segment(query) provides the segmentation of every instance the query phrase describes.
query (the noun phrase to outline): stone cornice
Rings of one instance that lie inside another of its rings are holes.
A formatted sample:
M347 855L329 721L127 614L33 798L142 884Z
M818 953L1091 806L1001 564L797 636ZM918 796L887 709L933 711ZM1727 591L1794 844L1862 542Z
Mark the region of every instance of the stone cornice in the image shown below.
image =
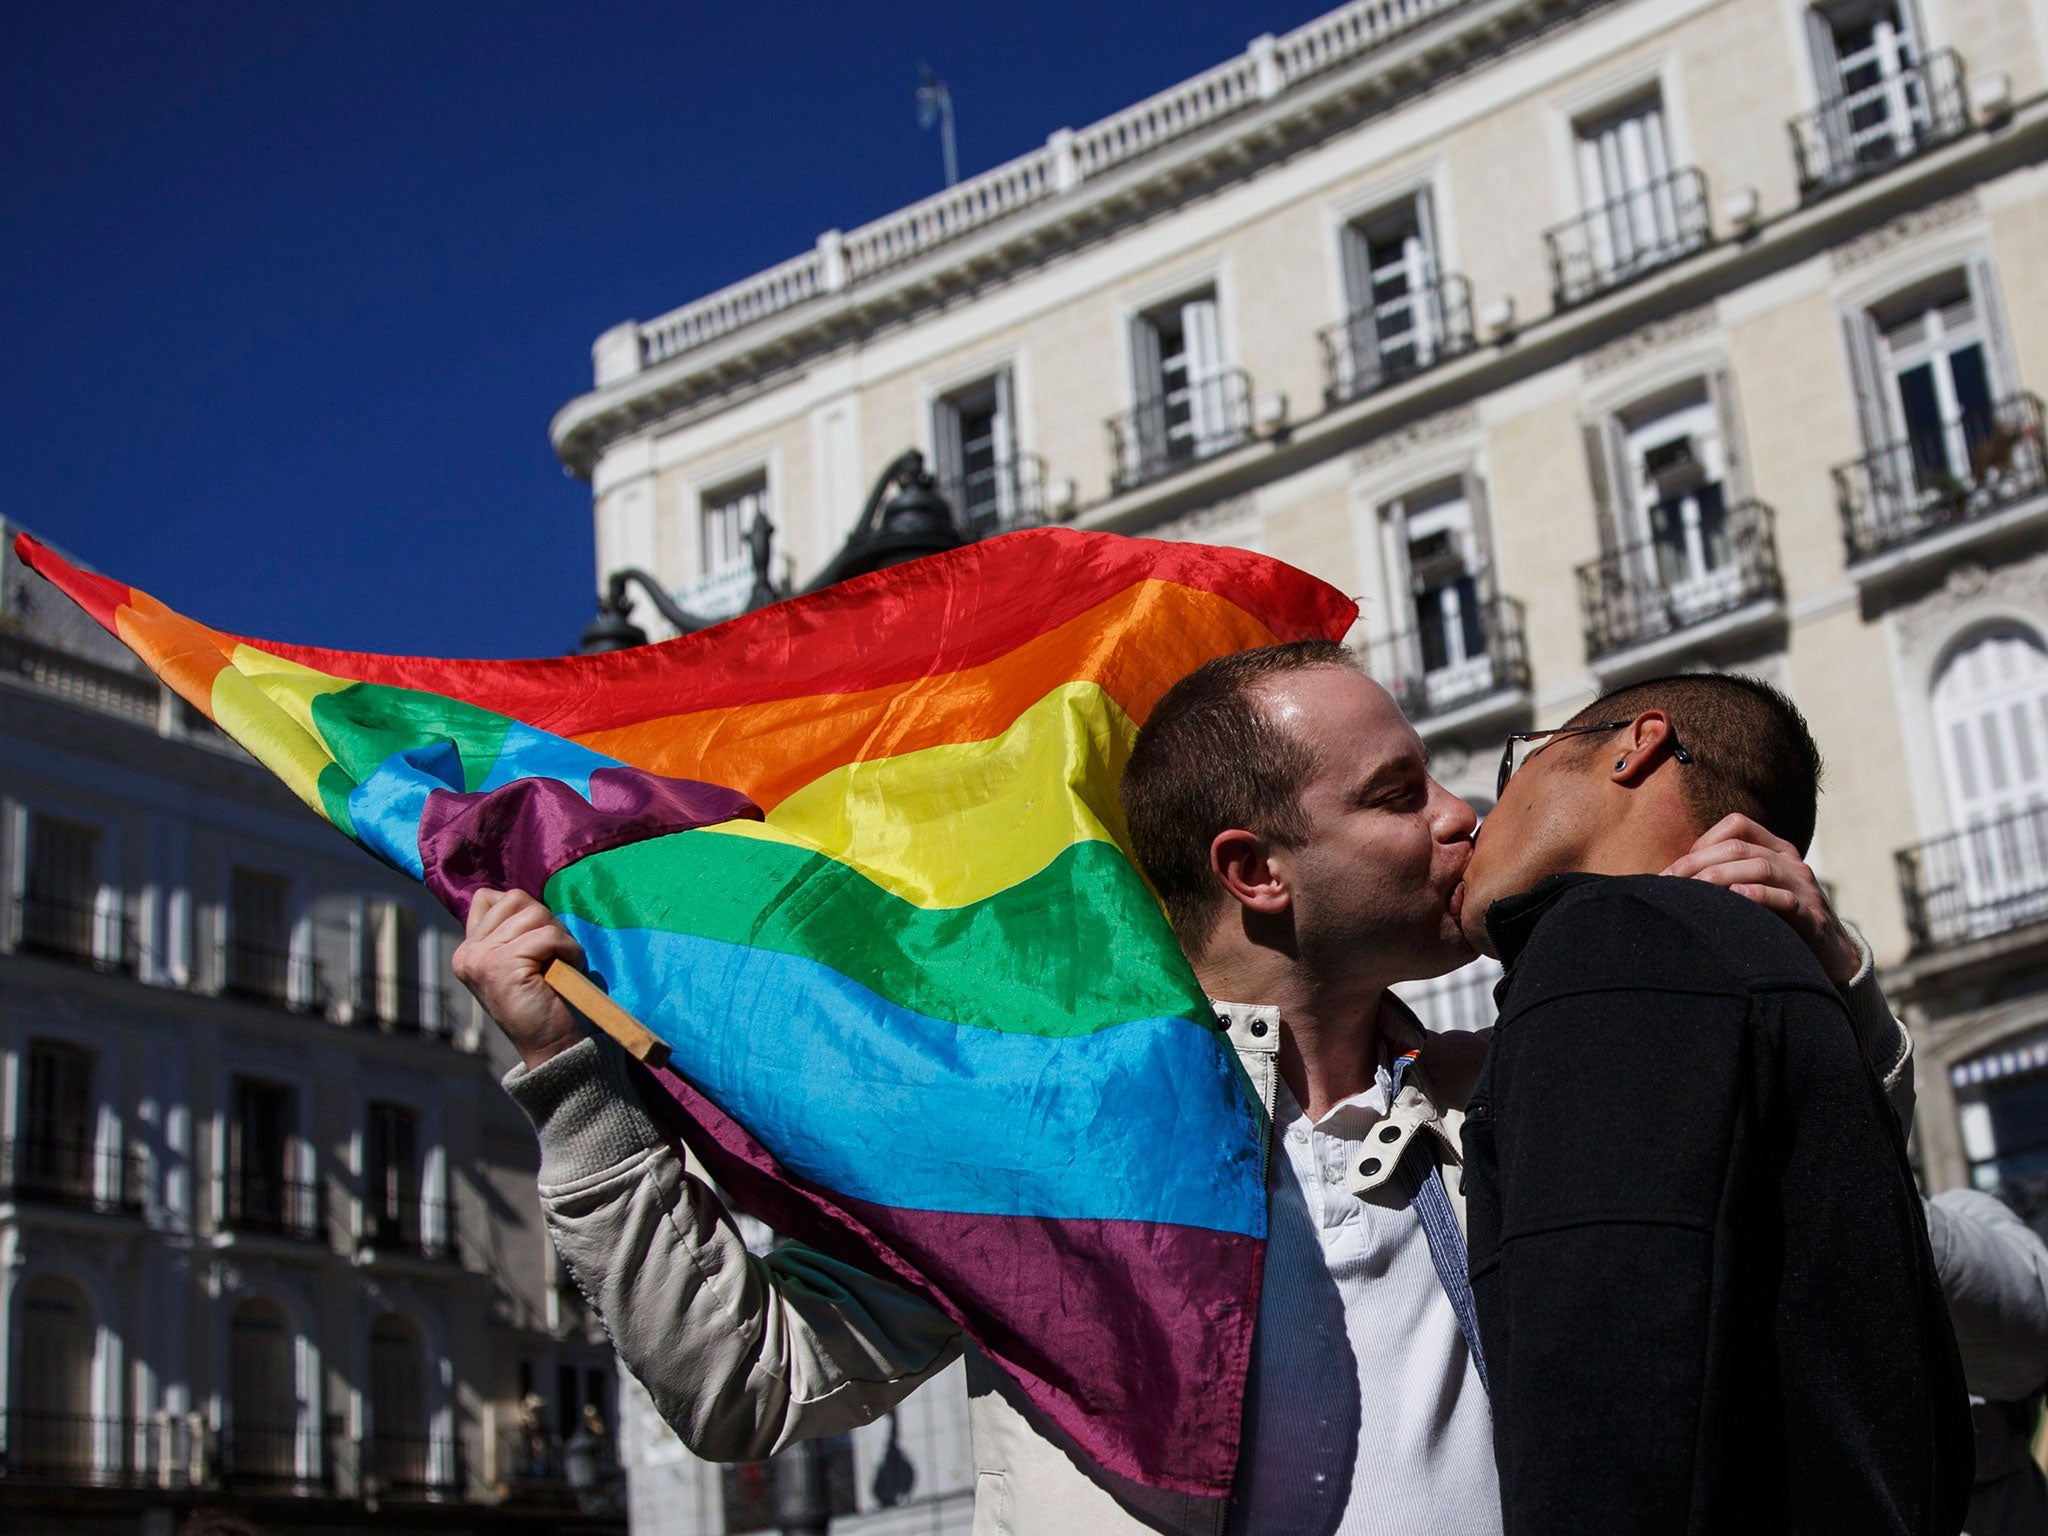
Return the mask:
M1461 0L1394 36L1354 59L1225 116L962 234L917 257L840 288L811 292L780 309L569 401L551 421L550 438L566 468L585 479L607 444L653 424L731 399L847 342L1018 273L1258 171L1400 103L1426 87L1520 40L1560 15L1583 12L1609 0ZM645 327L635 325L629 342L636 367Z

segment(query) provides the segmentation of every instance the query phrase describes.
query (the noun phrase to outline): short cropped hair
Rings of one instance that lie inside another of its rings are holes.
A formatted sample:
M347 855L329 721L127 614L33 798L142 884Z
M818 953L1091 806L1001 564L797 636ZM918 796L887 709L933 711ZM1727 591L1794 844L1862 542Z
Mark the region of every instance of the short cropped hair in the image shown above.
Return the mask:
M1261 684L1276 677L1325 667L1363 672L1351 652L1334 641L1306 640L1248 650L1212 660L1179 681L1161 698L1140 730L1120 785L1126 820L1139 865L1161 899L1182 949L1194 957L1204 948L1224 894L1209 864L1212 841L1222 831L1241 827L1283 846L1296 846L1306 834L1298 795L1319 764L1311 746L1275 722L1256 695Z
M1822 758L1801 712L1780 690L1758 679L1736 674L1700 673L1666 676L1624 686L1607 693L1572 718L1571 725L1632 719L1649 709L1661 709L1669 716L1675 736L1694 761L1679 770L1684 799L1703 833L1729 814L1742 813L1795 846L1803 858L1812 841L1823 768Z

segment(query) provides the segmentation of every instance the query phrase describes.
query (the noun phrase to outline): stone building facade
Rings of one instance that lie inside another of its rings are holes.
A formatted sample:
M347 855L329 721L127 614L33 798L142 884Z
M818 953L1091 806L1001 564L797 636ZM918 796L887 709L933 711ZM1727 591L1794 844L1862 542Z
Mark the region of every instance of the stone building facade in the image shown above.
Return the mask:
M551 429L563 463L592 484L599 571L646 566L699 612L745 591L737 531L764 509L798 581L831 557L880 467L918 446L975 532L1038 521L1263 549L1361 596L1355 642L1431 743L1440 777L1485 809L1504 732L1558 721L1609 685L1671 669L1738 668L1783 685L1807 712L1830 766L1813 861L1872 940L1919 1043L1918 1158L1930 1191L1974 1181L2040 1217L2048 1204L2048 475L2039 395L2048 349L2048 8L2029 0L1368 0L1336 10L1093 126L1052 132L1043 148L654 320L619 324L596 341L594 388L563 406ZM1421 999L1446 1027L1486 1021L1486 976L1476 967Z
M0 1481L0 1526L16 1531L192 1532L624 1529L602 1506L617 1396L608 1345L556 1274L537 1208L533 1132L496 1083L503 1044L446 969L458 932L415 884L358 853L12 555L12 529L0 524ZM581 1503L565 1474L589 1402L606 1422Z

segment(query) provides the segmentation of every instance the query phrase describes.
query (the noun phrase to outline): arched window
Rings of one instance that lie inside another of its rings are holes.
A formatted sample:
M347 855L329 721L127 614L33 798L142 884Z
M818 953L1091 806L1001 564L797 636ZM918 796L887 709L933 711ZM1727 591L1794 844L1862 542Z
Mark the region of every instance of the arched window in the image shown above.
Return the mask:
M265 1298L249 1298L236 1307L230 1322L229 1413L223 1436L223 1458L228 1475L240 1481L293 1483L314 1470L301 1466L300 1410L293 1331L283 1307Z
M60 1475L76 1479L94 1466L91 1386L96 1337L95 1315L89 1298L77 1283L47 1275L31 1283L21 1295L18 1341L19 1393L12 1438L21 1471L33 1475Z
M1922 882L1946 921L1963 920L1965 932L1992 932L2048 911L2048 741L2048 653L2037 634L2008 623L1977 633L1951 655L1935 682L1930 705L1954 835L1928 852Z
M1933 715L1955 827L1979 825L2048 801L2048 657L2038 637L2014 624L1983 632L1957 650L1943 668L1933 688Z
M371 1446L370 1471L384 1491L424 1491L429 1485L429 1434L425 1398L425 1356L417 1328L398 1313L387 1313L376 1321L370 1335L370 1414Z

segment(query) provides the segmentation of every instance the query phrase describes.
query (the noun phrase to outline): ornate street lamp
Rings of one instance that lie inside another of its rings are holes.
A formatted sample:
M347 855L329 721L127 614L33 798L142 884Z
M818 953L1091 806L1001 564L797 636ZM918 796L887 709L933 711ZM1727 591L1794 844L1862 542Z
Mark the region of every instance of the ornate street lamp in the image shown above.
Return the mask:
M938 492L920 451L913 449L903 453L886 468L875 484L862 514L838 554L804 590L816 591L846 579L959 547L966 541L947 501ZM892 484L903 487L895 496L883 501Z
M817 591L841 581L962 546L968 540L917 449L898 455L876 482L861 515L841 549L804 591ZM638 586L664 618L682 634L707 628L715 621L689 612L676 604L654 576L636 566L613 571L599 600L597 614L581 635L579 650L588 655L647 644L649 635L629 618L628 586ZM746 607L751 612L790 595L769 577L774 528L765 515L757 512L747 534L755 576Z

